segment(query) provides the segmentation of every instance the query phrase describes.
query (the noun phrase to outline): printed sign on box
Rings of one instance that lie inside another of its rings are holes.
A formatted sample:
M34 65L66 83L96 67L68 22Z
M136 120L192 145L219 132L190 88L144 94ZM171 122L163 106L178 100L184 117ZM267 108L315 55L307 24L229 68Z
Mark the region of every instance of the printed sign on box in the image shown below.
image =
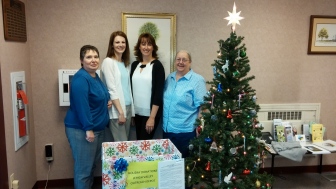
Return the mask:
M158 171L157 173L158 165L158 161L150 161L146 162L133 162L129 163L129 165L127 169L126 179L127 183L127 189L151 188L158 186Z

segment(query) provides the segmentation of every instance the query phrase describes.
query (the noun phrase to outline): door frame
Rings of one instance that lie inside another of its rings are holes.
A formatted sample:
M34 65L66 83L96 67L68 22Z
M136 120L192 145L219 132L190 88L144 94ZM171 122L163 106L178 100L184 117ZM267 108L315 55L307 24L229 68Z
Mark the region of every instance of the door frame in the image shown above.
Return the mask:
M7 189L9 188L8 177L7 154L6 151L6 147L5 128L4 116L3 101L2 85L1 72L1 67L0 70L0 153L1 151L0 156L1 161L0 162L0 188Z

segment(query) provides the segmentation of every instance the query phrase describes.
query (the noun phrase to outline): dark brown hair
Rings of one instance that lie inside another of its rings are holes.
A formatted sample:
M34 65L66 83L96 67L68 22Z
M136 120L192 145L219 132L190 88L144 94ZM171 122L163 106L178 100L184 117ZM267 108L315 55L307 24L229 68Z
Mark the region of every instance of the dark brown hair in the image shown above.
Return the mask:
M98 49L94 46L90 45L83 45L85 46L81 47L80 52L80 59L82 62L84 58L86 53L91 50L95 52L97 52L98 57L99 57L99 53ZM81 62L81 66L83 66L82 64Z
M111 34L108 46L107 54L106 56L110 58L115 58L115 52L113 46L114 39L118 36L125 38L126 46L125 50L121 57L126 67L129 65L130 61L130 52L129 45L127 37L125 33L121 31L116 31Z
M139 49L142 42L146 42L152 45L153 47L152 56L154 59L158 59L159 58L157 54L158 49L158 45L157 47L154 37L149 33L144 33L139 36L137 43L134 48L134 54L136 58L137 61L143 61L142 53L141 53L140 49Z

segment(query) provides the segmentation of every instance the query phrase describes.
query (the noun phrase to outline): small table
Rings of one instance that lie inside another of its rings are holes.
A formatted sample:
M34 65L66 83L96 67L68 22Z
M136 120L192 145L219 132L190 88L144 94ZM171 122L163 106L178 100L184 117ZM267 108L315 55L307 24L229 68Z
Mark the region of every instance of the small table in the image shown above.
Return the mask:
M271 174L273 174L274 166L274 159L276 155L280 155L277 153L271 153L269 150L265 149L272 157L271 166ZM315 155L319 155L319 160L318 171L321 175L322 171L322 168L323 154L314 154ZM307 151L306 155L307 154L312 154L311 152Z

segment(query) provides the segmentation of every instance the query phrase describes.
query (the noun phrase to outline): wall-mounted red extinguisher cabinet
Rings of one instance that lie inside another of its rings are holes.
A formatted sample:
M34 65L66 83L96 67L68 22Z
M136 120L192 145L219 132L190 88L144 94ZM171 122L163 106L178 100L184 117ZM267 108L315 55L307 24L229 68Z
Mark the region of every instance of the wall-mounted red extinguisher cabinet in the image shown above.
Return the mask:
M20 82L16 82L17 90L17 107L18 115L19 133L19 137L22 137L27 135L27 127L25 111L25 105L28 104L28 100L26 95L23 89L23 85L22 81L18 81Z

